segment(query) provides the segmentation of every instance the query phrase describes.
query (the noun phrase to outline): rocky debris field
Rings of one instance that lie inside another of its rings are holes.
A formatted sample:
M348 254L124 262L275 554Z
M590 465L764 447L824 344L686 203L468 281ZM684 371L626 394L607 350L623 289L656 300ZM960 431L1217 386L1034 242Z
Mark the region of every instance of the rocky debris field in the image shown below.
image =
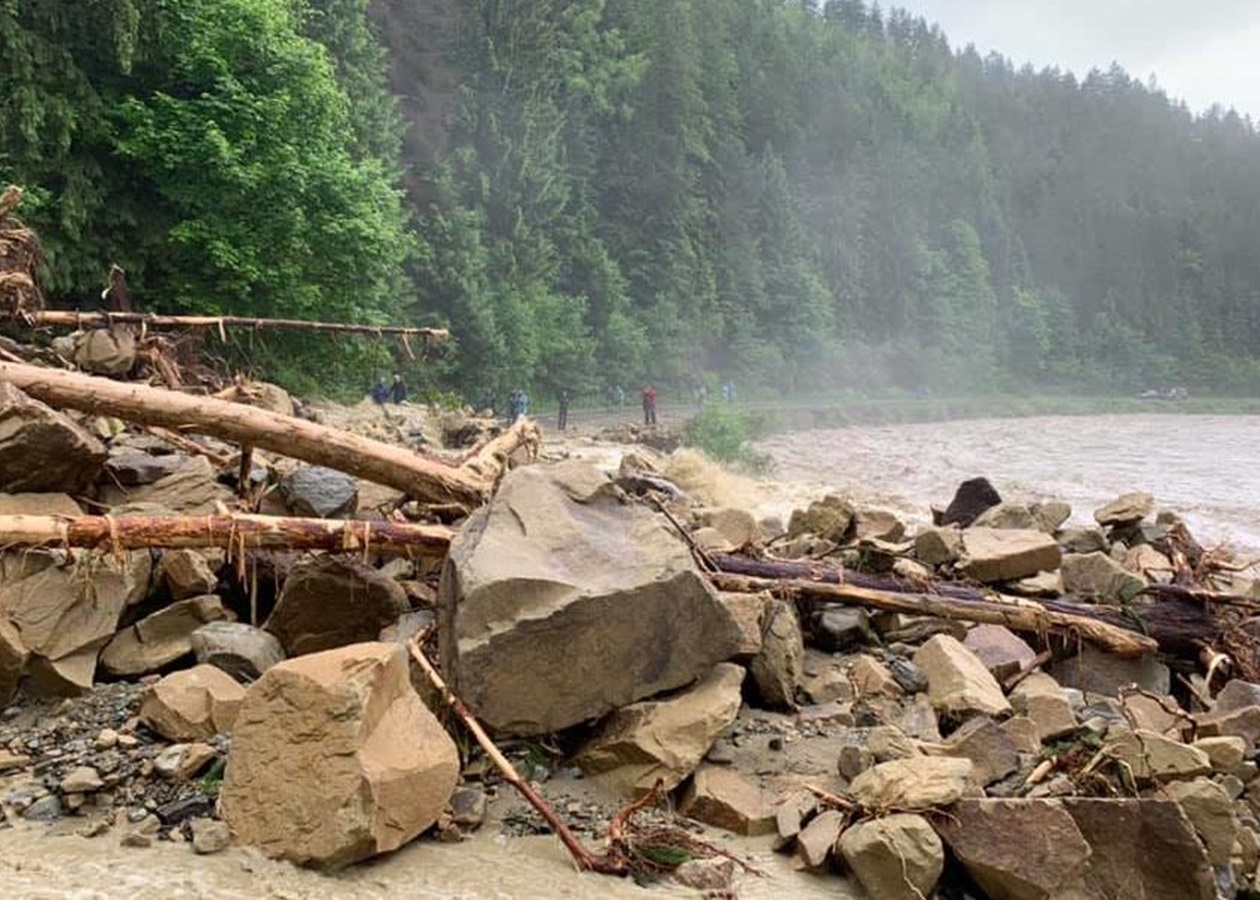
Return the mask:
M780 523L697 503L670 481L663 453L638 447L611 474L575 459L516 466L501 480L488 503L458 519L445 558L185 548L81 551L55 545L0 552L0 828L72 823L85 839L116 840L140 852L154 841L187 841L193 854L245 842L272 857L331 871L423 839L453 842L480 826L521 834L552 830L539 811L519 797L415 660L423 646L453 691L558 819L597 855L608 841L638 878L670 878L701 891L735 893L756 866L723 849L723 833L766 839L796 867L850 882L874 898L1225 898L1260 896L1260 696L1252 621L1260 590L1221 554L1198 546L1176 515L1135 493L1093 512L1097 528L1065 528L1066 504L1005 502L983 479L965 483L932 525L911 535L893 514L825 496ZM399 492L279 456L255 455L242 492L231 445L165 436L54 409L0 383L0 515L188 515L229 508L370 522L437 515ZM494 425L403 407L384 425L367 410L318 412L351 430L360 416L410 446L484 440ZM1015 613L1051 609L1112 631L1033 627ZM1005 610L1006 620L977 623L941 599ZM294 405L268 388L244 396L288 414ZM780 576L732 579L740 566ZM1124 654L1106 648L1116 633L1130 636ZM1198 615L1169 619L1193 599Z

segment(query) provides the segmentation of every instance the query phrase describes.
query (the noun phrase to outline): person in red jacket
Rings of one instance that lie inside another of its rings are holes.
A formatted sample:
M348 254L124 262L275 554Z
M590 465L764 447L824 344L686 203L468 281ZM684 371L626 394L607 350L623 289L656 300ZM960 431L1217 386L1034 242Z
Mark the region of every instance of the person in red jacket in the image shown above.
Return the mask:
M656 400L657 396L655 388L649 383L642 389L642 404L644 415L644 425L656 425Z

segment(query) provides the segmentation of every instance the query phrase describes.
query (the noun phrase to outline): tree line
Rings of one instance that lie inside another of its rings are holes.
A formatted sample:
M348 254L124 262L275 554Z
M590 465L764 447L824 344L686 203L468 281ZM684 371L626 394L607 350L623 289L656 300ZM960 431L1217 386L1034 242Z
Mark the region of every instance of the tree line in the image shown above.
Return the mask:
M1217 108L1200 115L1117 67L1082 74L1014 67L1006 58L951 47L941 30L919 18L855 0L533 0L37 0L0 1L0 178L25 184L35 201L25 212L47 242L49 294L71 303L96 295L109 260L125 266L140 304L165 310L449 325L457 339L411 377L477 399L525 386L537 396L653 381L676 390L731 380L748 392L997 391L1039 386L1119 392L1173 385L1240 394L1260 388L1260 256L1251 248L1260 220L1260 143L1250 119ZM391 362L378 345L282 343L241 349L276 377L330 390Z

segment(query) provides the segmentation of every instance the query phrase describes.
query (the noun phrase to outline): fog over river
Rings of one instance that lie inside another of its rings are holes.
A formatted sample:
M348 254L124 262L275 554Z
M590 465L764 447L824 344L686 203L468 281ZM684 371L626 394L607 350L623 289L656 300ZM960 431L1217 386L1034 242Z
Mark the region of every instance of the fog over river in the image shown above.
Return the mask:
M1063 499L1073 505L1073 523L1092 524L1092 511L1123 493L1136 490L1152 492L1159 506L1182 514L1202 544L1229 543L1250 559L1260 556L1260 416L1162 415L1080 416L971 420L909 425L858 427L782 434L758 443L775 461L774 481L795 484L792 494L833 491L894 510L914 526L930 521L930 505L947 505L959 481L985 475L1006 500Z

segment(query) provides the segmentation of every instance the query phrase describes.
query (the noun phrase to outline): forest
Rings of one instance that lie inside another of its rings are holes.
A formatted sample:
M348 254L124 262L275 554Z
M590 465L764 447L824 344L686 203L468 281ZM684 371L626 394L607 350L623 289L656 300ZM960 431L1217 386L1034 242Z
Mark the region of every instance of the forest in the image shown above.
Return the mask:
M956 47L931 22L854 0L0 0L0 181L27 189L21 213L46 246L43 288L57 308L94 308L111 262L124 267L136 302L145 310L449 326L455 339L414 364L380 341L249 338L222 351L258 374L310 393L360 392L375 373L402 368L415 383L481 401L522 385L544 399L563 388L583 397L650 379L668 393L731 379L745 396L1008 392L1035 389L1119 394L1174 384L1225 395L1260 392L1260 137L1249 118L1219 107L1200 114L1116 66L1084 73L1016 68L1005 58Z

